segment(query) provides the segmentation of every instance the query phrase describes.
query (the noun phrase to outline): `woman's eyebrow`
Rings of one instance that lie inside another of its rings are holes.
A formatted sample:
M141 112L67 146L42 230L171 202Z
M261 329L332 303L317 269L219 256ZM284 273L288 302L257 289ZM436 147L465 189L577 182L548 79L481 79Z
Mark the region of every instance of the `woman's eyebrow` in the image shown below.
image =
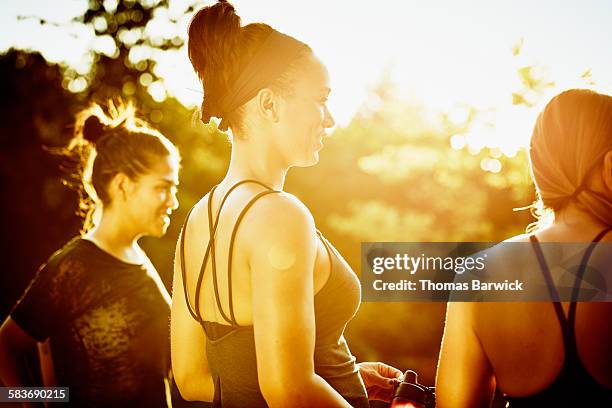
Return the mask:
M180 182L176 181L176 183L174 180L170 179L163 178L158 180L158 182L161 184L173 186L178 186Z

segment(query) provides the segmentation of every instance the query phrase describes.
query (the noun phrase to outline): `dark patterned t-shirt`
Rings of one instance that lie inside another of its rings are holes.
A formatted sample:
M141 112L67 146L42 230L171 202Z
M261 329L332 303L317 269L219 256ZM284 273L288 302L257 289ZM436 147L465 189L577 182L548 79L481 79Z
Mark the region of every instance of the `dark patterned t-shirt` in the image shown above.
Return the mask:
M68 385L71 405L93 407L120 406L167 407L169 399L169 298L152 264L138 265L123 262L97 247L93 242L77 237L53 255L39 271L11 313L11 317L21 328L39 342L49 338L58 387Z

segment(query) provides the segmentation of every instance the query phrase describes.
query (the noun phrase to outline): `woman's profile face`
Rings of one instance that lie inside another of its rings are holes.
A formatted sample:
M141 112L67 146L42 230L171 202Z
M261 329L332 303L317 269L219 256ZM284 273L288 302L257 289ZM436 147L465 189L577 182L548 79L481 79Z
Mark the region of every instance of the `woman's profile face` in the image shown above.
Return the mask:
M335 122L326 105L328 96L330 92L329 77L326 67L314 55L310 54L303 65L297 72L293 82L293 86L287 96L281 98L284 102L280 104L279 113L279 123L281 131L277 142L286 163L290 166L306 167L316 164L319 160L319 152L323 147L323 140L326 136L326 130L334 126Z
M178 208L178 202L176 197L178 182L179 165L174 157L169 156L159 158L148 172L140 176L133 183L132 189L128 198L126 211L130 222L140 235L161 237L165 234L170 222L169 216L174 209Z

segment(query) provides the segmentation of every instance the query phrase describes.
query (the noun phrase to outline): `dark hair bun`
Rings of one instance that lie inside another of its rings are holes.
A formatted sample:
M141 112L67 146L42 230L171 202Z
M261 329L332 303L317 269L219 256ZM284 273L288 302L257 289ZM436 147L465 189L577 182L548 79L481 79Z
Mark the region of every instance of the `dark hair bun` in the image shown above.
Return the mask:
M236 47L239 40L241 25L241 18L237 15L233 5L224 1L203 8L196 12L192 19L189 27L188 50L189 56L194 67L200 76L207 70L219 70L216 75L224 69L231 68L231 61L226 60L233 53L237 53Z
M213 5L205 7L196 12L191 21L188 32L188 54L193 66L204 86L206 96L202 107L204 116L208 118L219 113L217 105L218 100L224 95L229 83L233 80L240 62L241 20L232 4L226 1L219 1Z
M86 120L83 125L83 138L93 144L95 144L104 136L107 131L106 126L101 122L99 117L95 115L90 115Z

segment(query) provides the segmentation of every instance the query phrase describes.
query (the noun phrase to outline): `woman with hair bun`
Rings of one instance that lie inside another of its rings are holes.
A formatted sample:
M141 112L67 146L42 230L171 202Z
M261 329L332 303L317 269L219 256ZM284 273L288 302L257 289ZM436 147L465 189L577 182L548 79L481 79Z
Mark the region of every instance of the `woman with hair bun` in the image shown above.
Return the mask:
M300 406L319 407L368 407L368 398L390 401L400 371L381 363L355 363L343 334L346 325L356 313L360 303L360 286L358 278L336 250L317 230L311 213L295 196L282 191L288 168L312 166L317 163L326 133L335 123L325 103L330 90L327 70L307 45L262 23L243 25L233 6L227 2L219 2L196 12L189 26L188 52L191 62L203 85L202 121L208 123L212 116L220 119L219 129L230 132L232 142L231 160L225 177L193 207L186 219L176 250L171 321L172 367L179 390L185 399L211 401L215 406L230 407Z
M551 100L537 119L530 143L530 164L538 200L533 206L539 218L535 229L528 227L528 234L512 237L507 242L532 243L521 264L513 263L509 267L525 270L527 274L537 277L542 276L551 297L551 302L449 303L436 382L436 398L438 407L489 407L496 386L507 397L511 408L532 407L612 407L612 302L583 302L590 288L587 270L598 271L608 283L612 272L612 142L612 96L581 89L573 89L560 93ZM561 256L559 247L539 243L585 243L577 265L570 257ZM562 280L573 270L575 275L570 302L560 297ZM507 247L500 245L499 252L506 255L501 261L508 264Z
M178 184L179 154L175 146L164 136L136 117L132 104L115 106L111 103L108 113L95 104L77 115L74 137L67 147L59 152L66 157L67 184L78 189L81 198L80 207L86 217L82 233L56 252L39 271L0 329L0 378L6 386L29 386L19 357L38 342L49 341L56 384L68 388L71 406L104 407L167 407L170 400L170 363L167 333L170 298L154 267L137 242L141 236L163 237L169 224L169 214L177 208L176 189Z

